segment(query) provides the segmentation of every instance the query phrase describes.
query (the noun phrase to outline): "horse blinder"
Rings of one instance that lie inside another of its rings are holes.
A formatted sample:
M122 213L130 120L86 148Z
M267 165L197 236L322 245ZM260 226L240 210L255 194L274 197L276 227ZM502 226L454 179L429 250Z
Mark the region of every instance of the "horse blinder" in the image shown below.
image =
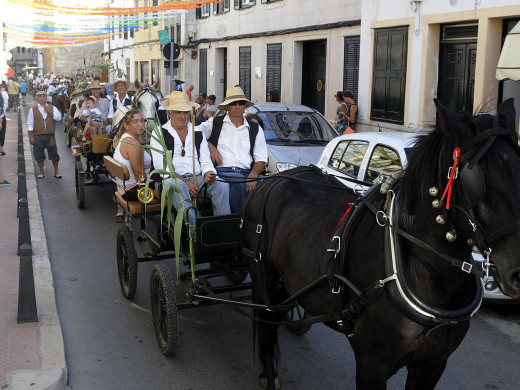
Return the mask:
M473 208L485 198L486 190L485 180L481 170L478 164L472 164L470 163L465 165L460 174L459 178L463 194L466 204L469 209Z

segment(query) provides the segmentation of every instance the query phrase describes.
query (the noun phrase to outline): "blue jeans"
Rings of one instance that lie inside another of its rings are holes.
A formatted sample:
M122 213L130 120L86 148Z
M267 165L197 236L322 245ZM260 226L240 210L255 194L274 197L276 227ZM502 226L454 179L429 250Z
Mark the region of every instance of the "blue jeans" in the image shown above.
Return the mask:
M227 183L216 181L214 183L207 186L207 191L211 198L213 211L214 215L223 215L230 214L229 201L229 187ZM172 200L173 205L177 211L183 206L187 208L191 206L191 202L186 202L191 199L188 185L180 179L177 179L177 183L181 191L182 200L179 198L179 194L175 193ZM194 209L190 209L188 215L190 225L191 224L195 223L195 213ZM200 189L204 183L204 177L201 175L197 175L197 184ZM193 181L193 176L188 174L184 176L188 181ZM174 179L170 178L164 180L163 183L169 183L167 182L175 183Z
M241 207L244 200L246 196L246 184L245 182L250 172L250 169L237 168L233 167L218 167L216 168L218 176L222 175L221 179L229 183L229 197L230 209L232 214L240 213Z

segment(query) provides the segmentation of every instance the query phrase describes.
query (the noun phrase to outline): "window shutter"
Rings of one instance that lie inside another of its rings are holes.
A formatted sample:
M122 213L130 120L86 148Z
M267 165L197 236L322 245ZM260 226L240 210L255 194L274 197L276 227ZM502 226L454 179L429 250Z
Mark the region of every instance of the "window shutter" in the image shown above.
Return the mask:
M355 93L355 99L357 102L358 91L359 69L360 36L355 37L351 37L345 38L344 49L344 70L343 91L349 90Z
M239 84L241 88L242 88L247 99L251 99L251 47L239 47Z
M273 89L277 89L278 92L281 93L281 72L282 44L271 44L267 46L266 88L266 101L269 90Z
M375 30L374 41L372 95L371 112L371 119L403 124L404 122L404 111L406 76L407 44L407 27L399 27L401 28L381 29Z
M199 93L207 93L207 49L200 49L199 52Z
M240 6L241 0L234 0L234 9L238 9L242 8Z

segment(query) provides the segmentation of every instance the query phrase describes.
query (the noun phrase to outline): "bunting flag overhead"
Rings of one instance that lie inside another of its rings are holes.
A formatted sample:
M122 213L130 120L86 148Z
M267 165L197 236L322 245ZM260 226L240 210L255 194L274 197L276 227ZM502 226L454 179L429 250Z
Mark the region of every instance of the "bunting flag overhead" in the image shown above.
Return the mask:
M17 46L34 47L55 47L67 45L79 45L110 38L114 35L131 31L168 18L173 15L191 9L199 8L207 4L220 2L217 0L205 0L166 2L155 6L147 6L150 2L146 1L146 6L140 7L85 7L84 2L75 5L68 1L55 0L44 3L37 3L30 0L4 0L4 23L3 32L7 38L16 42ZM144 0L132 1L132 4L144 3ZM25 15L24 22L20 22L20 15ZM91 4L97 2L93 0Z

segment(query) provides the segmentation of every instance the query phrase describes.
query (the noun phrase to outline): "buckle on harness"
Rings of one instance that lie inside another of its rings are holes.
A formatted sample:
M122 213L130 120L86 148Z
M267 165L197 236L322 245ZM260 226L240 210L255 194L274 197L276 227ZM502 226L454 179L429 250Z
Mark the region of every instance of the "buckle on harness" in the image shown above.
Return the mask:
M256 231L257 234L260 234L262 230L262 226L261 224L257 224Z
M457 166L455 169L454 179L457 179L458 177L458 175L459 171ZM453 167L449 167L447 178L448 179L450 179L451 174Z
M473 267L473 265L469 263L465 262L463 262L461 269L466 272L470 274Z
M243 220L241 217L239 226L240 230L243 226Z
M327 249L327 252L335 252L334 256L335 258L340 251L341 245L341 237L339 236L333 236L332 240L331 241L331 247ZM336 245L334 249L334 247L335 243Z
M254 261L257 263L261 262L262 258L261 252L258 253L259 258L258 259L255 257Z

